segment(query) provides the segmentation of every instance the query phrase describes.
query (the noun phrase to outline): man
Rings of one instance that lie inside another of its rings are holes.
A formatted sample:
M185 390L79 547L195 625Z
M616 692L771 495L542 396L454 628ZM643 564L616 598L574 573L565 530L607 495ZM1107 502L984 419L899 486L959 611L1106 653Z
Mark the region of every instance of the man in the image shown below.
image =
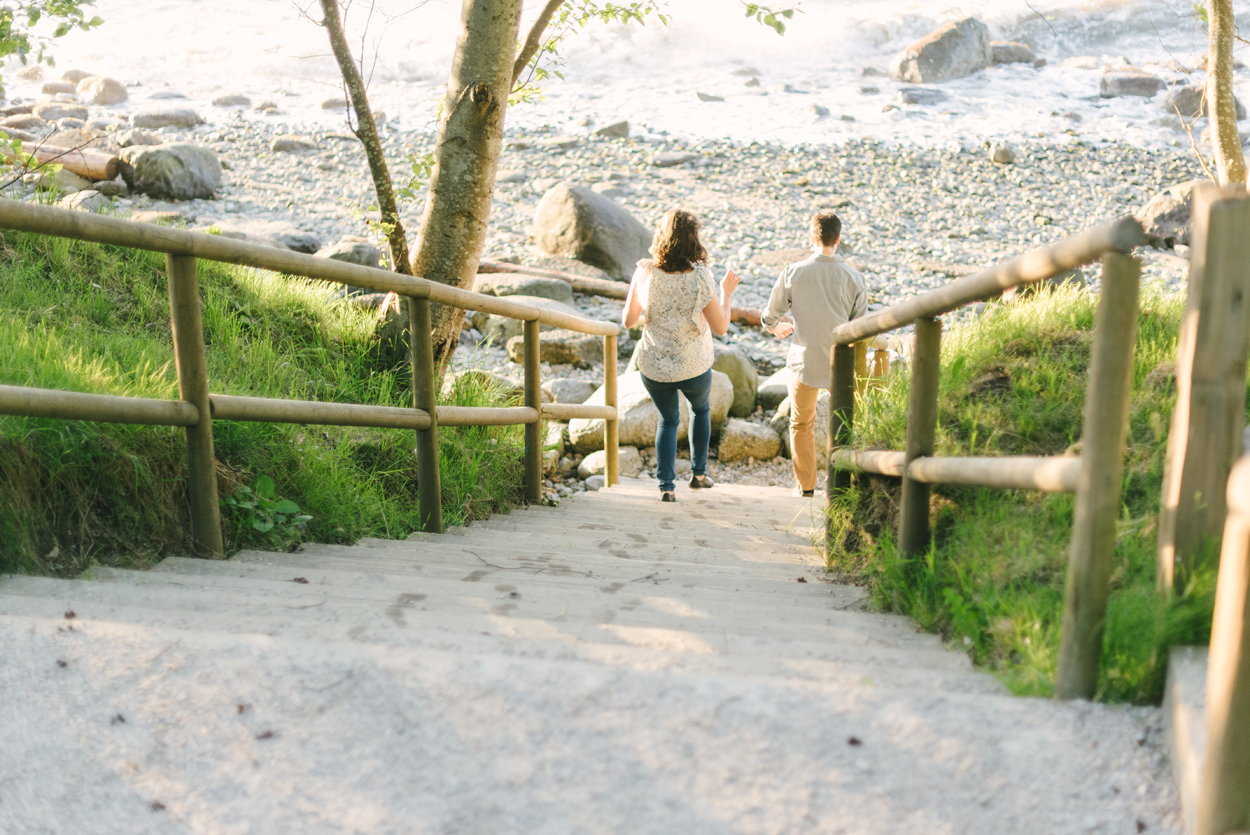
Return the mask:
M763 328L780 339L794 335L788 355L790 412L790 445L796 481L796 493L806 497L814 496L817 477L814 425L817 399L820 391L831 387L831 366L832 330L851 319L865 315L867 304L866 284L862 275L849 267L836 253L841 231L841 220L832 211L820 211L811 218L811 236L815 251L811 257L787 267L774 286L767 309L762 317ZM781 320L788 311L793 317L793 324Z

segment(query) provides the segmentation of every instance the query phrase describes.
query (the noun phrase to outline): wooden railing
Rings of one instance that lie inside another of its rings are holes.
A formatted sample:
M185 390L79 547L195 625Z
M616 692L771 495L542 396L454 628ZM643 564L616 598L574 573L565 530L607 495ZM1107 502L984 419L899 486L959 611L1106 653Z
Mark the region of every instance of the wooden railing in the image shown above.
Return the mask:
M1226 497L1228 513L1224 527L1208 661L1205 706L1207 729L1206 759L1200 782L1196 835L1223 835L1250 830L1250 455L1240 459L1228 479Z
M1076 493L1076 508L1070 549L1056 693L1060 698L1092 698L1097 680L1119 502L1137 321L1140 263L1126 254L1146 241L1140 224L1130 217L1097 227L847 323L834 330L827 489L831 507L855 471L902 477L902 494L897 538L899 553L912 558L929 550L931 539L929 523L930 484L941 483ZM1101 257L1103 269L1087 392L1081 458L951 458L935 457L942 324L936 317L968 304L998 297L1005 290L1059 276ZM914 323L905 445L904 451L857 451L849 449L854 419L856 343Z
M173 401L112 396L0 385L0 414L33 417L186 427L188 494L194 548L201 554L221 556L224 552L214 461L212 420L232 420L411 429L415 431L419 487L419 516L426 531L443 532L437 432L440 425L525 425L524 486L527 501L541 501L543 419L605 419L606 482L618 484L616 381L618 325L553 311L467 291L420 278L215 236L0 198L0 228L166 253L172 330L180 400ZM414 396L413 408L271 399L209 393L197 274L197 258L394 293L407 298ZM430 318L430 302L518 319L524 323L524 406L498 408L437 406ZM604 337L604 406L541 403L539 324Z

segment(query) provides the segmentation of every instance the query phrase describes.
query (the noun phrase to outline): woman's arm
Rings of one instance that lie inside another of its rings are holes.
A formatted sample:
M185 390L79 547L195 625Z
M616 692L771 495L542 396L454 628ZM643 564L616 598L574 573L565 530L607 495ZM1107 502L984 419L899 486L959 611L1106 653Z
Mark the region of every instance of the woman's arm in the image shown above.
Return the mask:
M720 290L721 300L714 299L707 304L703 310L703 314L713 332L718 335L723 335L727 331L730 321L732 296L741 279L730 269L722 281Z
M637 324L641 316L641 305L636 292L638 275L636 272L634 277L631 281L624 307L622 319L622 323L627 329L632 328Z

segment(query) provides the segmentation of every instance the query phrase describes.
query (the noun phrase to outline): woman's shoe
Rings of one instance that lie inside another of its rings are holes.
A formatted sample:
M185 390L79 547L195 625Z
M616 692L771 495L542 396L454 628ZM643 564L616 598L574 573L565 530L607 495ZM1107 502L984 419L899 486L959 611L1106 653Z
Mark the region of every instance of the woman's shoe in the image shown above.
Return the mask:
M677 501L676 499L675 492L669 491L663 491L661 494L661 502L675 503Z
M714 487L714 481L705 475L693 475L688 486L693 489L708 489Z

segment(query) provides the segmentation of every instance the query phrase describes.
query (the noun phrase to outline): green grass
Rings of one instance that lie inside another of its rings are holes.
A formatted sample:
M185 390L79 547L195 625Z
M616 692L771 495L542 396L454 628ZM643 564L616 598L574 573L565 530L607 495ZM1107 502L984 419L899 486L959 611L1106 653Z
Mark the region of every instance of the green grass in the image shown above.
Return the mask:
M188 551L189 523L185 500L183 430L0 416L0 571L71 576L94 563L143 567L165 555ZM0 251L0 384L158 398L177 397L163 255L15 233L5 233ZM411 404L410 370L396 351L374 337L373 314L332 299L326 284L200 261L200 282L210 390L228 394L402 406ZM225 422L213 423L222 498L261 475L273 477L279 494L312 516L304 537L321 542L351 542L363 536L402 537L418 528L416 465L411 431ZM480 518L520 502L521 426L441 429L442 492L447 524ZM471 374L445 392L445 403L494 406L502 395ZM256 544L227 520L228 550Z
M839 543L830 556L830 569L868 585L876 607L911 615L926 629L940 633L1021 694L1051 695L1057 657L1067 551L1073 515L1073 496L941 485L932 490L933 547L923 559L903 560L893 543L899 493L898 480L860 475L832 512ZM980 318L944 334L936 451L938 455L1055 455L1078 452L1096 297L1067 287L1015 302L991 304ZM1175 397L1174 384L1159 366L1173 361L1183 301L1147 291L1143 295L1135 355L1128 446L1098 699L1143 703L1158 702L1165 681L1167 647L1177 643L1204 642L1208 639L1214 577L1199 571L1173 604L1160 603L1155 593L1156 524L1167 432ZM908 381L905 366L892 373L882 389L866 393L857 404L853 445L859 448L903 448Z

